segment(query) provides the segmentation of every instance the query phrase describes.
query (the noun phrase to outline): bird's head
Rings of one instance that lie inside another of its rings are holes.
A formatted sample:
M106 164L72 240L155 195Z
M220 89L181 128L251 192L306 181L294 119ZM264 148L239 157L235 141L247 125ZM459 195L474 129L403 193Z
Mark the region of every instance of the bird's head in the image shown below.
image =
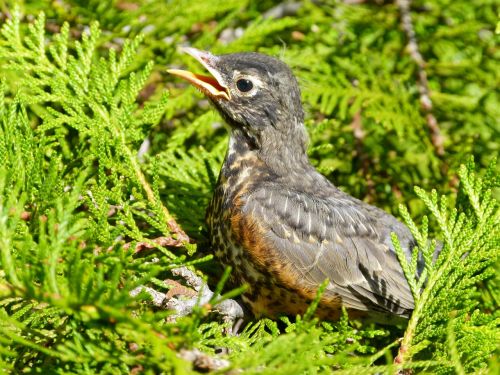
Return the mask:
M205 76L182 70L173 69L168 72L184 79L202 91L212 102L224 118L231 128L244 135L251 146L257 148L274 148L284 145L291 147L299 147L301 152L305 152L307 137L303 123L303 112L298 83L288 66L279 60L261 53L237 53L216 56L210 53L192 48L184 48L183 51L191 55L207 69L211 76Z

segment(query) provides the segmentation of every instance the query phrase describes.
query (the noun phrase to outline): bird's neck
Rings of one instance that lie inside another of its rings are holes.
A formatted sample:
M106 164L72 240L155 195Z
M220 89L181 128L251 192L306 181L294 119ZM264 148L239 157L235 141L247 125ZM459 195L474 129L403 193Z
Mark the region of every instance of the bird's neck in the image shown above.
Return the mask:
M281 176L312 168L309 162L306 152L306 148L307 136L304 128L304 134L291 136L274 134L268 136L264 135L258 146L240 129L232 129L231 131L228 150L222 170L222 174L229 174L237 168L245 167L256 168L271 175ZM281 136L287 139L279 139Z

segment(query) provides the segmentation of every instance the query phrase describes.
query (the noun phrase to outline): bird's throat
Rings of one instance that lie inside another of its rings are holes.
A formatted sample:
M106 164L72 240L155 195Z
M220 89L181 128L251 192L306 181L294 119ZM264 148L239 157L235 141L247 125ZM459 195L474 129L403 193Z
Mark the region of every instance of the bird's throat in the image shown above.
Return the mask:
M295 173L302 169L310 169L311 167L304 146L300 143L293 145L293 139L286 144L280 141L281 147L277 147L274 143L266 143L265 139L257 148L253 140L243 130L232 128L230 135L228 149L221 173L228 176L232 175L235 171L243 169L248 170L248 174L252 175L254 174L276 176L286 175L293 171Z

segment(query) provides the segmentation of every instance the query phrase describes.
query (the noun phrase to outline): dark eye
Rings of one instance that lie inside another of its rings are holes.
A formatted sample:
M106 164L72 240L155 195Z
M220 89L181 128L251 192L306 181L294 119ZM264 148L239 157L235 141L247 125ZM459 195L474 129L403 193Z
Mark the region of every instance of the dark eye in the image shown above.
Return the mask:
M236 85L239 91L243 92L247 92L251 90L253 88L253 84L250 80L246 79L239 79L236 83Z

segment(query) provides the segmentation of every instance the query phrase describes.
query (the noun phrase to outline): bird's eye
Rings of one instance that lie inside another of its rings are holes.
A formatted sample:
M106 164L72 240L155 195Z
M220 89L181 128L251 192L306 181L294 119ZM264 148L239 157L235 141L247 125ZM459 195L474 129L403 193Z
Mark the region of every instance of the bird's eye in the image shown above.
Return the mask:
M239 91L244 92L249 92L253 87L253 82L247 79L239 79L236 83L236 85Z

